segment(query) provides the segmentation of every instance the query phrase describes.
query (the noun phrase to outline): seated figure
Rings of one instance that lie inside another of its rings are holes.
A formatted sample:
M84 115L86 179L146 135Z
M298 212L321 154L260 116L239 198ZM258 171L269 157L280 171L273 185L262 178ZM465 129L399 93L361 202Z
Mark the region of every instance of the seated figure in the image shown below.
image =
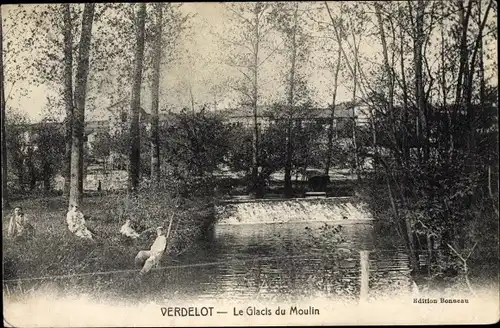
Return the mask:
M141 269L140 274L144 274L150 271L153 266L157 266L161 259L166 248L167 242L166 236L164 235L164 231L163 227L157 227L157 237L149 250L145 250L139 251L135 259L135 264L138 266L143 266L142 271Z
M68 228L72 233L79 237L87 239L93 239L92 234L87 228L85 224L85 220L83 214L79 209L78 205L74 204L71 207L70 211L68 211L66 221L67 219Z
M134 239L138 238L140 235L132 228L130 219L127 219L125 223L126 224L123 224L120 230L120 233L123 235L131 238Z
M35 232L33 227L25 216L23 212L21 207L16 207L12 216L9 222L8 231L8 237L17 240L19 240L33 237Z

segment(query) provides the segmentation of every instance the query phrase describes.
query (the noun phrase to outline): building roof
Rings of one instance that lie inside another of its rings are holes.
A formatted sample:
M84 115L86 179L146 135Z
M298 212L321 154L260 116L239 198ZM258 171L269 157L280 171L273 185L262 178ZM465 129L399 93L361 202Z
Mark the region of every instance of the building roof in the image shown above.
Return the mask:
M221 110L220 113L225 117L229 119L239 119L253 117L253 110L251 106L243 106L243 107ZM300 118L330 118L331 114L331 108L326 108L314 107L307 110L304 110ZM351 103L344 102L336 105L335 112L335 117L340 118L350 118L355 117L355 112L354 114ZM259 105L257 109L257 117L266 117L271 118L275 116L272 106Z

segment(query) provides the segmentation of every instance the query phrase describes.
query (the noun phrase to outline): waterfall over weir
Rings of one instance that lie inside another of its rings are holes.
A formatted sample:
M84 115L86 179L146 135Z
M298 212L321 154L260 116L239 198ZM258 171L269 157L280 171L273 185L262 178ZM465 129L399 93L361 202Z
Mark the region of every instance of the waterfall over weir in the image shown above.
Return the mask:
M289 199L270 199L227 201L216 206L216 211L217 225L257 224L262 223L275 223L308 222L312 221L319 222L333 222L345 224L371 221L373 218L366 205L353 197L337 197L333 198L311 198Z

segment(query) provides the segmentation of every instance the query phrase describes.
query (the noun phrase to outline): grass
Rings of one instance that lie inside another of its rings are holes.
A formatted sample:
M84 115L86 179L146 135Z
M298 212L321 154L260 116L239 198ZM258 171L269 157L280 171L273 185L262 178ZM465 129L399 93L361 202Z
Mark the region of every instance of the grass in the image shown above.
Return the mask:
M145 233L136 241L128 240L119 234L119 229L127 217L134 220L142 229L162 225L167 229L171 217L174 217L167 250L160 266L168 265L168 261L185 251L200 235L203 230L213 222L212 208L209 199L185 200L180 201L163 192L145 192L132 199L122 194L110 194L103 196L85 197L81 209L87 218L87 226L99 237L94 241L83 240L70 233L66 225L67 200L60 196L12 201L12 207L22 206L26 216L30 219L36 231L36 237L30 241L18 242L5 238L11 212L2 211L4 280L119 270L137 269L134 265L134 258L139 250L149 249L155 237L155 232ZM104 291L113 293L134 295L134 290L140 294L148 291L136 278L137 272L123 274L54 280L50 281L60 292L67 292L69 287L90 291ZM46 280L40 281L23 282L24 290L48 285ZM158 275L150 279L161 279ZM154 282L149 287L154 288Z

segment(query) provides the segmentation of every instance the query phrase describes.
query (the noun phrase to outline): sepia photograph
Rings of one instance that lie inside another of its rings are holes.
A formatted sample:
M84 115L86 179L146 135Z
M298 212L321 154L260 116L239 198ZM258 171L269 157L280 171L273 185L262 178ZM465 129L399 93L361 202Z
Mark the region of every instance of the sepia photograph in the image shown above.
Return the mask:
M4 327L110 327L374 325L492 324L500 321L499 240L498 20L496 0L409 0L399 1L109 2L0 5L2 170L2 278Z

